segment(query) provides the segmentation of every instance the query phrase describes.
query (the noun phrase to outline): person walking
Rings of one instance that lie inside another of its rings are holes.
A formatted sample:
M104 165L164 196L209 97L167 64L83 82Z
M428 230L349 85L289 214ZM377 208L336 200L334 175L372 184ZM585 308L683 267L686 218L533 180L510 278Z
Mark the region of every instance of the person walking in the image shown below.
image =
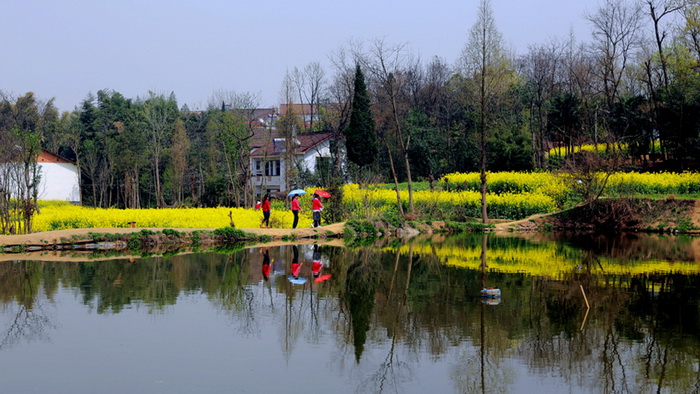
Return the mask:
M297 196L296 194L292 196L291 205L291 209L294 216L293 224L292 227L293 229L297 228L299 217L299 212L301 209L298 199L298 194Z
M321 211L323 210L323 206L320 200L320 198L318 194L314 193L313 196L312 203L313 219L313 223L312 227L320 227L321 225Z
M265 194L263 198L261 207L263 214L263 219L260 225L261 229L265 224L265 228L270 228L270 224L269 224L271 205L270 206L269 194Z

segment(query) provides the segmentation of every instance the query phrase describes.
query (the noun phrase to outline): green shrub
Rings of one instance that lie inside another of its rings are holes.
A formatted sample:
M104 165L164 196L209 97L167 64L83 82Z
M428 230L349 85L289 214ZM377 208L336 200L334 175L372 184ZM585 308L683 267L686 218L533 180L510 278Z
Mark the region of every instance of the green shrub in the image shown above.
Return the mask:
M236 241L246 239L246 233L243 231L230 226L221 228L214 230L214 235L219 237L226 241Z
M398 213L397 209L389 209L383 213L383 220L389 225L395 227L402 227L403 221L403 220Z
M201 241L201 235L202 231L200 230L196 230L191 233L190 237L193 247L197 247L200 245Z
M162 230L162 233L167 236L179 237L183 235L185 235L177 230L171 229L166 228Z

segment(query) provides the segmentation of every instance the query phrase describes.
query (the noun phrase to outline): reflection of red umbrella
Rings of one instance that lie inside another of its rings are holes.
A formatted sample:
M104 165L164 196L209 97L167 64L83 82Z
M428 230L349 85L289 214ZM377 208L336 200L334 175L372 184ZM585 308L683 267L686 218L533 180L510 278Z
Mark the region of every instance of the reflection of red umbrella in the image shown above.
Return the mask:
M315 190L315 192L314 193L321 197L327 198L331 197L331 194L323 190Z
M319 277L314 279L315 284L316 283L320 283L327 280L331 278L331 275L329 274L325 274L320 276Z

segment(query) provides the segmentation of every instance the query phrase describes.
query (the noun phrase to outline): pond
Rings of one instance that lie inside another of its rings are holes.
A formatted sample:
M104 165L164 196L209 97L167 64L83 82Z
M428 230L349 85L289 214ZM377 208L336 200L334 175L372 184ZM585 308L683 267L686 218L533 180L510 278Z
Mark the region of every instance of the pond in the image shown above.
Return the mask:
M419 393L480 392L697 392L700 388L700 238L624 235L613 237L586 235L481 235L417 238L410 242L390 241L366 246L290 245L251 248L225 253L184 253L166 257L132 257L76 256L75 261L27 261L20 254L0 263L0 392L40 392L63 393L384 392ZM500 289L501 297L482 298L479 291L487 286Z

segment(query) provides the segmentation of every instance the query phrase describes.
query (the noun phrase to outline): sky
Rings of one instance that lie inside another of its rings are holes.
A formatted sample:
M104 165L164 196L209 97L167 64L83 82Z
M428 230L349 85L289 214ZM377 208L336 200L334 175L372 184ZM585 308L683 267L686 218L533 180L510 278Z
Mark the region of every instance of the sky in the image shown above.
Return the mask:
M238 0L48 0L6 1L0 7L0 90L17 97L31 91L41 100L54 99L59 111L72 111L91 93L104 89L116 91L128 98L145 97L149 91L165 94L175 93L179 105L187 104L190 109L204 109L215 90L258 94L261 107L277 106L284 73L319 61L328 76L333 73L328 56L352 41L369 42L381 38L388 44L406 44L409 51L425 61L437 56L454 65L468 39L469 30L476 20L479 0L357 0L346 2L310 0L297 2L270 0L263 3ZM591 29L583 15L597 10L598 0L492 0L493 16L506 44L518 54L525 54L530 44L544 44L553 39L566 39L572 31L578 41L589 41Z

